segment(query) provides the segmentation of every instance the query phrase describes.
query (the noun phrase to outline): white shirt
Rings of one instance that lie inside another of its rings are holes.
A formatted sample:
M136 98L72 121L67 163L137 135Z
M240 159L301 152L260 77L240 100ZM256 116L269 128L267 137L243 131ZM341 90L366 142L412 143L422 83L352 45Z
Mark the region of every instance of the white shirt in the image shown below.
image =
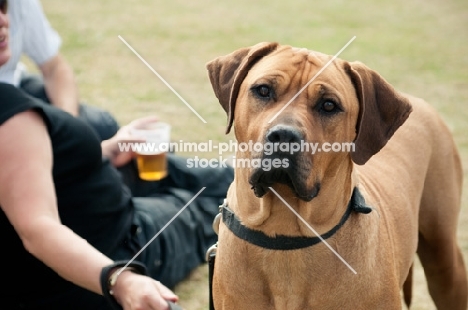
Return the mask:
M62 42L60 37L56 31L52 28L44 13L39 0L12 0L8 2L9 30L9 42L11 53L11 57L7 63L0 67L0 81L18 86L20 81L21 66L20 59L23 54L27 55L36 65L41 65L53 57L58 54Z

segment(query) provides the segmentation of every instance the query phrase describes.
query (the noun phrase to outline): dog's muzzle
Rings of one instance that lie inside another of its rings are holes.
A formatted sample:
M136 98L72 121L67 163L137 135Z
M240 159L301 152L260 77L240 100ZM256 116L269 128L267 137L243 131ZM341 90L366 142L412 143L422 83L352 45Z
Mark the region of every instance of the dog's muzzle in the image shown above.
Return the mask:
M268 161L270 163L275 162L280 164L267 166L263 165L254 169L250 176L249 181L256 196L261 197L266 194L268 188L275 184L284 184L291 188L298 198L306 201L310 201L317 195L321 185L317 181L310 189L306 184L312 168L312 161L309 155L301 151L301 145L305 138L303 133L295 126L279 124L270 128L265 135L265 139L264 144L270 146L263 151L263 153L254 156L262 162ZM268 148L269 152L264 151Z

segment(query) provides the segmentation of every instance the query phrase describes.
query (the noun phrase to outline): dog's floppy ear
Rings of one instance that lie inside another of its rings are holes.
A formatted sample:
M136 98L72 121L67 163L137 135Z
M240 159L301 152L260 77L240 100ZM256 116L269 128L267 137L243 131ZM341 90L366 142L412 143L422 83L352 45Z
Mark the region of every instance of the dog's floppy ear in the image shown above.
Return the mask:
M360 106L356 128L355 150L352 154L352 159L356 164L363 165L375 154L381 150L399 127L405 122L412 110L409 100L401 95L386 81L376 72L359 62L345 62L345 69L350 77L355 87Z
M228 124L226 130L226 135L231 130L234 118L234 110L240 86L251 67L262 57L275 50L278 45L277 43L262 42L250 47L239 49L227 55L219 57L207 63L208 74L215 94L228 116Z

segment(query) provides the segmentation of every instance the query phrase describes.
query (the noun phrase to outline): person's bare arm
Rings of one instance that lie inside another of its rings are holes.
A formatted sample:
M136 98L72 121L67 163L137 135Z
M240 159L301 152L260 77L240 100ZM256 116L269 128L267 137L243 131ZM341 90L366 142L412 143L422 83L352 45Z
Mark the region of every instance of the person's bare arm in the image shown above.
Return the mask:
M62 224L59 217L52 175L52 166L53 162L51 144L45 125L41 117L36 112L28 111L15 115L0 126L0 164L0 206L17 232L23 243L26 250L57 272L62 277L78 285L96 293L102 294L99 278L103 267L113 262L68 228ZM115 286L115 295L118 301L122 303L125 310L142 309L167 309L166 299L176 301L177 297L159 283L149 278L128 272L123 272Z
M38 67L41 72L44 79L46 92L52 104L53 105L66 111L75 116L77 116L79 112L78 90L75 79L74 73L72 68L66 60L61 54L58 54Z
M0 141L3 145L0 149L0 163L3 163L0 172L0 205L20 237L26 249L60 274L64 278L89 289L97 293L101 293L99 275L102 267L111 264L112 260L106 257L89 245L86 241L75 234L65 226L61 224L56 205L56 200L52 175L52 156L51 145L45 125L39 115L34 112L30 111L14 116L0 127Z

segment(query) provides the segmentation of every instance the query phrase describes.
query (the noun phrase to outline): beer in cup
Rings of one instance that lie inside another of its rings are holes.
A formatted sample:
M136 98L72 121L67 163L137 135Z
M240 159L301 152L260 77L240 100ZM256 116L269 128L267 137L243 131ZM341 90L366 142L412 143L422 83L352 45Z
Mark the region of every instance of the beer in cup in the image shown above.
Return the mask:
M155 121L156 122L147 123L137 126L131 129L131 134L138 138L142 138L145 142L140 143L140 148L136 151L137 157L137 164L139 176L141 179L149 181L155 181L163 179L168 174L166 154L169 148L171 126L168 124L163 122Z

